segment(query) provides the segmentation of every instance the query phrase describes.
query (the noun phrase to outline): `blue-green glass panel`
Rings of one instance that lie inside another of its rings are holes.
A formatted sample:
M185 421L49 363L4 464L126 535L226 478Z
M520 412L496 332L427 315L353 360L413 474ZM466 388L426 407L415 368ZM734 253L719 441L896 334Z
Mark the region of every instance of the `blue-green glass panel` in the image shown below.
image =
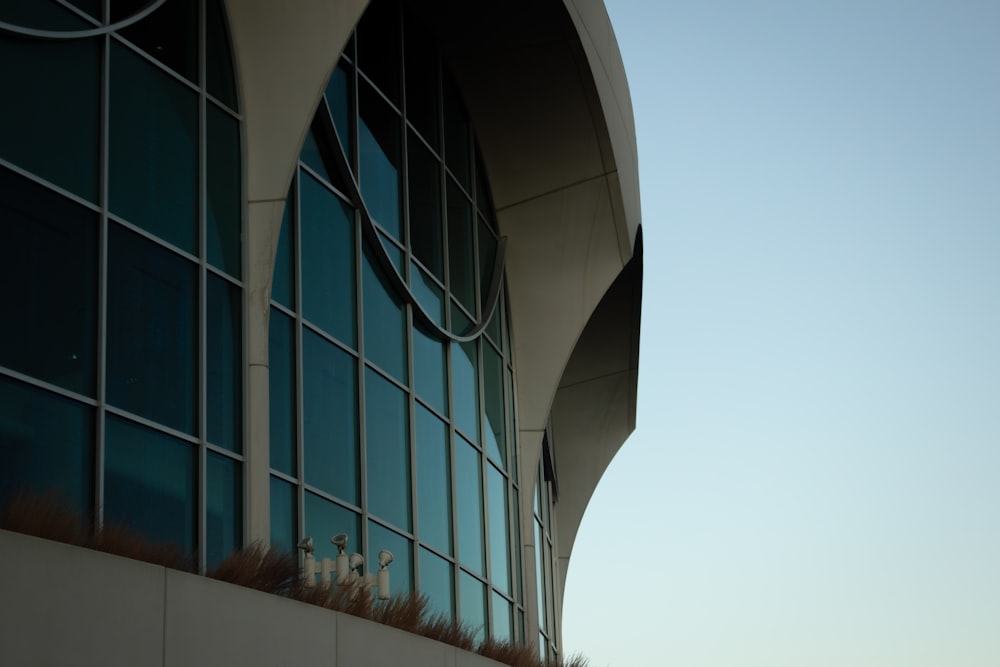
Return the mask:
M378 94L367 85L362 83L359 100L359 130L360 188L368 211L374 220L391 235L402 241L400 219L401 179L401 159L400 118Z
M471 341L464 343L451 343L452 393L455 425L471 441L478 443L480 419L478 379L478 365L477 342Z
M500 306L498 303L493 311L489 321L485 329L485 332L492 342L494 342L498 347L501 345L500 330Z
M84 517L92 511L94 472L93 468L94 410L88 406L0 375L0 507L4 507L14 494L23 490L38 494L53 493Z
M400 10L398 4L393 2L387 3L376 2L369 5L361 19L356 31L357 61L360 69L396 106L400 105L401 55L400 51L401 39Z
M460 437L455 438L455 496L457 517L458 543L458 553L462 564L478 574L485 574L485 557L483 527L483 502L480 454L476 448Z
M95 392L97 347L97 215L46 188L0 167L0 284L5 285L3 321L8 324L0 325L0 365L80 393L93 397Z
M495 587L505 593L511 594L510 581L509 563L507 486L506 479L493 465L487 465L487 487L488 493L490 565L490 580Z
M553 611L554 599L552 563L552 559L551 548L548 541L544 540L542 550L543 556L542 561L544 569L545 595L546 606L545 607L545 613L547 617L547 627L553 630L555 629L555 624ZM548 530L548 525L545 529Z
M338 135L349 165L353 168L354 141L353 124L353 105L351 93L353 85L353 68L342 59L331 75L325 91L327 103Z
M491 285L493 272L496 261L498 243L492 231L490 231L482 217L476 216L478 223L478 232L479 278L480 302L485 308L489 290ZM495 341L500 342L495 337Z
M366 571L373 573L379 571L379 552L384 549L390 551L393 556L393 561L388 567L390 574L390 592L391 596L401 595L413 590L413 569L412 544L410 540L396 533L373 521L368 522L368 554L366 564Z
M242 295L241 288L212 274L207 275L207 388L206 397L208 440L212 443L238 453L242 452L243 412Z
M380 231L378 234L381 245L397 273L401 276L405 276L404 259L404 251L386 235Z
M362 552L360 521L360 517L354 512L308 491L304 495L304 517L305 535L313 538L316 560L321 561L323 557L335 558L338 550L330 541L331 537L339 533L344 533L348 535L347 553Z
M306 135L300 155L300 160L309 167L321 177L331 184L335 182L331 177L323 160L317 140L314 132L311 129Z
M388 283L371 252L366 249L364 253L363 278L364 336L366 358L404 383L408 382L407 360L406 349L407 345L406 334L407 327L405 309L392 293Z
M404 15L405 83L408 119L435 150L439 152L439 112L440 106L439 61L438 54L428 38L428 31L415 19Z
M421 541L448 555L453 555L451 496L451 468L447 425L418 403L415 408L415 426L417 470L419 536Z
M210 451L206 455L207 476L205 532L206 538L206 567L210 569L216 566L232 552L242 546L243 536L242 498L243 494L242 473L242 464L232 459Z
M270 467L290 475L296 474L296 438L295 321L272 307L269 328L269 382L270 396L269 419L270 447Z
M450 299L451 331L460 335L465 335L472 329L473 321L462 310L455 300Z
M0 156L9 161L92 202L97 202L99 187L99 153L101 54L101 40L52 41L5 38L0 43L0 86L4 92L3 121L0 125ZM59 18L67 13L50 2L4 3L3 20L28 27L59 27L44 19L36 22L24 20L15 9L49 10ZM63 26L80 28L77 18L69 18L73 25Z
M512 614L510 602L494 590L492 593L492 636L494 640L504 642L513 640L511 615Z
M511 370L505 366L504 370L504 374L507 391L507 398L505 402L505 409L507 430L510 440L510 444L511 464L509 470L515 483L519 482L518 448L517 437L518 432L514 420L514 386Z
M410 279L412 292L421 307L439 327L444 325L444 293L440 286L425 272L415 262L411 262L411 274Z
M198 83L198 30L199 2L195 0L170 0L145 18L118 32L147 53L194 83ZM148 0L111 0L111 17L113 23L132 16L149 4Z
M312 331L303 329L302 336L303 353L303 462L306 482L353 504L359 504L359 450L357 420L357 388L356 362L353 357Z
M513 556L512 560L514 572L514 597L517 602L522 602L523 598L523 590L521 562L520 554L522 554L520 532L520 516L518 491L516 487L512 491L513 524L514 528L513 533Z
M366 444L368 511L373 514L407 531L411 529L410 457L407 394L370 368L366 368L365 378Z
M295 233L293 221L294 197L290 195L286 201L279 236L278 247L276 253L271 295L273 300L290 309L295 309L294 291L295 279L295 261L294 257L295 245Z
M428 597L428 616L435 616L440 614L454 620L454 582L451 563L446 560L421 547L419 551L420 579L420 592Z
M486 624L486 601L484 584L467 572L461 571L459 584L460 596L461 621L475 631L475 640L477 644L485 638Z
M180 431L195 434L197 429L197 266L186 259L118 225L112 225L109 232L107 382L107 399L109 403Z
M427 334L418 327L413 327L414 367L414 383L417 395L445 416L448 415L447 380L447 374L445 348L444 344Z
M547 627L546 600L547 582L543 574L544 570L542 565L543 555L541 546L543 542L540 523L536 520L534 523L535 531L535 567L538 619L540 629L544 631Z
M355 227L351 209L313 177L302 172L299 179L300 187L301 277L302 311L305 318L352 347L356 344L355 318Z
M272 547L286 553L294 553L298 542L297 533L297 517L296 486L271 475L270 480L270 537Z
M450 76L444 76L444 128L446 159L447 166L467 191L470 191L470 128L465 111L464 106L457 88Z
M455 184L453 180L448 179L447 203L448 218L449 276L451 293L472 314L476 314L476 286L473 236L473 220L471 203Z
M440 162L411 131L408 147L408 175L409 181L408 196L411 251L413 255L432 273L440 280L444 281L443 262L443 228L441 180L442 174Z
M206 86L210 94L234 110L238 110L237 96L232 55L222 0L209 0L205 6L206 34Z
M492 345L484 342L481 346L483 351L483 366L484 410L486 419L485 438L487 453L502 469L506 469L506 445L503 376L503 361Z
M241 238L241 166L239 128L235 119L211 103L206 104L207 194L206 231L207 258L210 263L236 278L241 278L242 253Z
M197 448L192 444L110 414L106 416L104 472L104 521L122 525L154 541L175 544L188 554L194 552L197 521L196 466Z
M192 254L198 253L198 98L196 94L122 45L111 40L110 157L110 203L112 212Z

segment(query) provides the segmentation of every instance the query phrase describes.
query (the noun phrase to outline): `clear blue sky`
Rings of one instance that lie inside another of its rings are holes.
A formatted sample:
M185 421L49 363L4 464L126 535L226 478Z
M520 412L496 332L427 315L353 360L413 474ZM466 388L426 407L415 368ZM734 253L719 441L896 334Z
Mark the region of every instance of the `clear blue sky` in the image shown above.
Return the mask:
M590 656L592 667L638 665L684 667L1000 667L1000 2L964 0L721 1L606 0L628 73L637 125L646 255L637 429L608 469L589 507L571 559L564 614L564 647Z

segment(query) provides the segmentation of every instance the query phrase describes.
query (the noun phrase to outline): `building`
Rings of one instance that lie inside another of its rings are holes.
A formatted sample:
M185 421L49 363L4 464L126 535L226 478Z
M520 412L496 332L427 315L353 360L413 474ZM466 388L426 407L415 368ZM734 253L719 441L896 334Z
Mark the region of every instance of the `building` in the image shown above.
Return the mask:
M597 480L634 426L642 263L635 131L623 66L604 6L597 0L517 0L501 3L394 0L114 0L22 0L0 8L0 79L7 100L0 110L0 273L9 289L0 341L0 500L22 489L57 492L81 511L181 546L208 569L233 549L257 540L291 550L302 536L313 535L319 556L332 554L329 536L342 531L370 563L382 547L394 551L393 588L427 592L436 608L499 638L538 644L543 655L559 656L562 586L577 527ZM224 604L219 582L5 533L0 645L16 664L174 664L186 650L204 658L262 657L320 621L286 600L237 599L248 624L297 628L265 643L226 644L221 610L187 636L176 625ZM42 562L68 568L73 596L55 576L22 573ZM329 655L328 634L297 640L302 655ZM351 660L341 631L331 640L340 664L366 664Z

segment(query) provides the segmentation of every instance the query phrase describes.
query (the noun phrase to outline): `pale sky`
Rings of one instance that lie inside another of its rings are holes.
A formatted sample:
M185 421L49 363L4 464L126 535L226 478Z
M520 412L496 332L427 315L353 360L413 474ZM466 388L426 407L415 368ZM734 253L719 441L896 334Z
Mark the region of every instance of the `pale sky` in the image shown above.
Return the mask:
M1000 0L918 0L606 0L624 58L637 125L645 248L645 269L637 429L608 469L590 504L573 551L564 606L564 649L588 655L592 666L662 665L674 667L1000 667Z

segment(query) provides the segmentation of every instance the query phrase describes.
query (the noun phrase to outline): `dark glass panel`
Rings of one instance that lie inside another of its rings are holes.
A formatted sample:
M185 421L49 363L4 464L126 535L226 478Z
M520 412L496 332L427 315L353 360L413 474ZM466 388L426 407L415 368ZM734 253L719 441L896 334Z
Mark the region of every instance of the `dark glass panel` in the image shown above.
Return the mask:
M457 436L455 442L455 454L456 506L458 529L458 553L462 564L478 574L483 574L485 569L484 537L483 532L483 501L480 459L480 453L469 443Z
M290 475L296 475L296 393L295 370L296 366L295 349L295 321L272 307L270 316L269 331L269 379L270 401L269 423L270 443L270 467Z
M140 21L119 32L147 53L194 83L198 83L198 0L168 0L162 6ZM121 21L133 15L149 4L149 0L111 0L111 22Z
M472 208L471 203L451 179L448 179L448 190L447 194L450 291L472 315L476 313L475 289L476 291Z
M177 430L195 434L197 427L197 268L193 263L146 239L117 225L112 225L109 234L107 373L107 400L112 404Z
M237 121L214 105L208 102L206 111L207 137L207 189L206 234L207 258L210 263L237 278L241 277L242 254L241 241L241 167L239 129Z
M351 93L353 85L353 71L351 65L342 60L332 73L325 92L328 106L349 165L353 170L354 137L353 126L354 111Z
M293 222L294 197L290 195L286 201L279 236L272 286L271 298L286 307L294 310L296 306L294 299L295 271L295 261L294 257L295 245L295 234Z
M300 196L301 268L302 312L307 319L349 345L355 346L355 228L352 211L343 202L311 176L300 172Z
M495 219L493 218L494 211L491 194L482 159L482 155L477 145L475 150L476 162L476 199L477 205L480 215L484 217L490 229L495 233L498 231Z
M517 431L514 421L514 392L512 374L510 370L505 367L504 372L508 398L505 402L506 414L507 432L510 438L510 449L511 459L509 471L511 472L514 483L518 483L519 470L518 461Z
M297 530L296 486L271 475L270 480L270 537L272 547L286 553L295 553L297 542Z
M84 517L92 511L93 485L93 451L94 423L93 408L0 375L0 507L4 507L16 493L23 490L36 494L53 493Z
M415 429L416 435L419 536L420 540L449 555L453 554L451 499L451 471L447 425L418 403L415 409Z
M362 552L360 520L356 513L328 500L307 491L304 495L304 517L305 535L313 538L316 560L321 561L323 557L336 558L337 548L330 542L330 538L339 533L345 533L348 537L347 553Z
M544 631L547 627L546 622L546 598L547 582L543 574L542 559L543 561L541 526L539 522L535 520L534 524L535 528L535 567L538 619L540 629Z
M113 212L167 241L191 253L197 253L198 205L198 100L197 95L125 47L112 41L110 129L110 204Z
M92 397L95 391L97 346L97 215L53 192L0 167L0 282L6 289L3 320L6 324L0 326L0 365Z
M505 593L511 594L509 567L508 522L507 488L506 479L493 465L487 465L487 480L490 544L490 578L494 586Z
M0 154L3 158L92 202L98 202L101 53L101 39L54 41L0 38L0 63L6 63L0 70L0 87L4 92L3 121L0 125ZM50 3L4 3L4 19L27 27L32 23L7 16L10 8L43 7Z
M306 482L353 504L359 504L359 465L357 416L356 363L354 358L313 332L303 329L302 335L303 355L303 462Z
M242 292L239 287L212 274L207 275L207 388L206 392L208 440L214 444L238 453L242 452L243 404L242 381L243 356L242 351Z
M414 383L417 395L444 415L448 416L447 381L447 371L444 344L415 327L413 333L414 359Z
M435 150L439 150L439 110L440 106L438 57L436 51L426 37L427 29L410 16L406 16L404 20L405 38L405 67L406 113L408 119Z
M444 326L444 292L436 282L414 262L411 262L411 273L410 277L411 291L422 308L437 325Z
M479 278L480 300L484 308L491 284L493 271L496 261L497 248L498 244L494 235L488 228L483 218L477 216L478 222L478 232Z
M404 259L404 251L387 235L379 230L378 235L382 248L400 276L405 276Z
M206 4L206 86L210 94L234 110L238 110L237 97L231 47L222 0L209 0Z
M379 95L366 85L362 85L359 102L360 188L368 211L376 223L396 238L402 240L400 225L401 170L401 155L400 118Z
M93 29L94 25L71 11L54 2L41 2L37 1L13 2L8 1L0 4L0 21L31 29L63 31ZM88 5L96 4L97 0L79 0L71 4ZM99 14L94 15L100 19Z
M463 570L460 574L460 596L461 622L469 626L475 633L475 642L479 642L485 638L486 610L486 601L484 584L474 577Z
M416 258L440 280L444 281L443 264L443 228L441 194L441 172L440 163L415 135L411 135L408 147L409 213L411 251Z
M365 357L404 383L408 381L406 353L406 317L405 310L392 294L380 270L374 263L375 259L367 249L364 253L363 284Z
M409 531L411 527L410 457L407 395L401 390L370 368L366 368L365 378L366 442L368 512Z
M450 619L454 619L454 582L451 563L427 550L422 548L419 550L420 566L420 584L419 591L428 597L428 615L433 616L441 614Z
M335 183L327 169L326 164L323 160L314 130L310 130L306 135L300 155L300 160L309 167L321 177L331 184Z
M511 613L511 606L510 602L498 593L494 591L492 595L493 614L492 621L492 636L494 640L502 642L513 640Z
M401 43L400 28L400 12L398 4L393 2L373 2L367 9L358 25L356 33L357 49L357 62L360 69L396 106L400 106L400 47Z
M69 4L71 4L99 20L103 17L103 0L68 0Z
M522 591L521 548L519 498L517 489L515 487L512 491L513 524L514 528L513 533L513 555L512 560L514 572L514 597L517 602L521 602L523 596Z
M503 380L503 361L492 345L483 342L483 367L484 402L486 421L485 438L487 453L502 469L506 469L506 448Z
M485 329L485 333L489 336L490 340L494 342L498 347L501 345L500 328L500 324L501 318L500 313L502 301L502 297L495 307Z
M478 444L480 418L478 380L478 368L477 341L471 341L464 343L452 343L451 348L453 413L456 427L460 429L465 436Z
M394 558L392 562L388 567L390 571L390 592L392 596L404 594L413 590L413 569L412 546L411 541L375 522L369 520L368 527L368 554L366 562L366 572L376 573L380 568L378 559L379 551L384 549L390 551Z
M471 330L473 322L462 310L455 300L451 298L450 302L451 320L451 330L456 333L463 334Z
M242 464L227 457L208 451L207 455L206 523L206 567L211 570L236 549L241 548L243 544L242 489Z
M446 75L444 79L444 127L446 164L449 169L467 191L471 191L470 184L470 127L460 95L451 77Z
M105 442L104 521L123 525L154 541L175 544L188 553L193 553L195 546L197 504L196 489L196 447L186 442L110 414L106 418Z

